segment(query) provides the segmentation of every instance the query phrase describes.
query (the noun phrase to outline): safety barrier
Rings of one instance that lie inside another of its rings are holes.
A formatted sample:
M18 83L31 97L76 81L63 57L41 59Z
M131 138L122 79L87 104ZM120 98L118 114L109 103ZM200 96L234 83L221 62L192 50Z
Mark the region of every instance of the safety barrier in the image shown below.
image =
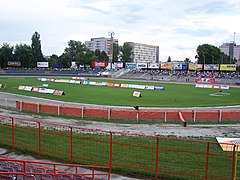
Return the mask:
M109 172L116 171L133 175L137 175L149 177L172 179L171 178L180 179L229 179L234 180L240 176L240 167L237 162L237 146L232 144L223 144L234 151L223 151L218 143L212 142L163 137L159 136L151 136L120 133L116 132L95 130L57 124L6 116L0 116L0 145L12 147L12 151L20 149L42 157L46 157L72 163L109 167Z
M30 102L16 101L16 108L22 111L27 110L25 111L30 111L40 113L49 113L53 114L62 115L77 116L83 118L91 117L98 118L102 118L110 120L113 119L126 119L139 121L142 120L148 121L167 122L179 122L179 109L163 109L165 110L157 109L137 109L131 108L133 109L127 108L107 108L94 106L94 107L87 106L74 107L62 105L57 105L45 104ZM191 110L181 110L181 113L184 118L186 122L221 122L236 121L240 121L240 110L227 110L229 109L224 110L220 109L221 110L213 110L205 109L207 110L197 109Z
M0 179L22 179L29 180L27 179L36 180L40 180L63 179L67 179L90 180L106 180L111 178L109 172L104 172L110 167L97 166L93 166L74 164L69 164L50 162L44 162L29 160L22 160L3 157L0 157ZM102 172L100 170L101 168Z

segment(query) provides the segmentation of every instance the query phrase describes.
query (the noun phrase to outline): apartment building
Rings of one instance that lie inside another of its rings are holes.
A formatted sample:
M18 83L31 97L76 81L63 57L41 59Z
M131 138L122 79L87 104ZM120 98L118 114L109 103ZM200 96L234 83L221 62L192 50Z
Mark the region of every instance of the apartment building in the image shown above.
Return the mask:
M133 62L140 63L158 63L159 61L159 46L150 45L146 44L131 42L127 42L131 47L132 45L132 52L133 50L132 56Z
M111 38L108 38L100 37L98 38L91 38L91 40L89 41L85 41L85 44L88 49L94 51L97 49L99 49L101 51L105 51L108 56L110 56L111 46ZM117 43L118 45L118 39L113 39L113 43Z
M228 43L224 43L219 47L221 51L222 52L229 56L231 60L235 58L238 62L240 59L240 45L236 45L236 43L235 42L232 42Z

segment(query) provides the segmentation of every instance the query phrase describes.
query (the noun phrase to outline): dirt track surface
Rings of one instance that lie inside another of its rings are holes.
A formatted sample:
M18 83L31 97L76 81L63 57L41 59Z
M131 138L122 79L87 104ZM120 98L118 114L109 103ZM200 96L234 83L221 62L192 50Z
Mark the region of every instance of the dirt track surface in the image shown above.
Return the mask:
M52 123L61 124L85 128L95 129L108 131L128 133L132 134L157 135L169 136L186 137L240 137L240 124L195 124L187 125L187 127L183 127L182 123L176 124L122 124L106 122L88 121L81 120L67 119L53 117L47 116L43 117L38 115L29 115L23 114L19 112L2 109L0 109L0 113L1 115L17 117L35 120Z
M135 134L158 135L170 136L185 137L218 137L216 136L225 137L240 137L240 123L236 124L216 124L212 125L208 124L195 124L187 125L187 127L183 127L182 123L176 124L150 124L152 125L146 124L124 124L108 123L93 121L88 121L68 119L54 118L49 116L47 117L43 117L36 115L28 115L13 111L8 110L0 109L0 114L10 116L32 119L42 121L46 121L58 124L62 124L81 127L82 128L88 128L104 130L121 132ZM73 106L81 105L77 103L70 103L39 98L18 95L0 92L0 98L5 99L11 99L13 100L8 102L8 105L15 107L15 100L21 101L36 102L40 103L61 104L67 104ZM234 106L234 108L229 107L225 107L226 109L230 108L231 109L239 109L239 106Z

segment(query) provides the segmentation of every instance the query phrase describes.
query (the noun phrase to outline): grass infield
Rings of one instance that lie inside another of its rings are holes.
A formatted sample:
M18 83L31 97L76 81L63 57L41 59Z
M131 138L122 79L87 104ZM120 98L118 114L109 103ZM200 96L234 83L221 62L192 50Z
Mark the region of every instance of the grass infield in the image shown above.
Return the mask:
M240 93L240 88L234 88L232 87L228 90L198 88L196 88L194 84L175 84L156 82L143 82L137 81L97 79L92 78L88 81L108 82L126 84L134 84L145 85L162 86L166 90L150 90L134 89L117 87L97 86L78 84L61 83L51 82L42 82L35 78L13 77L0 77L0 84L6 84L6 88L0 90L0 91L24 95L69 102L74 102L90 104L125 106L157 107L196 107L219 106L239 105ZM43 87L42 84L49 84L46 88L60 90L64 91L65 95L61 96L57 96L46 94L18 90L19 85L24 86ZM133 96L133 91L140 91L143 97L138 98ZM217 94L221 91L221 96Z

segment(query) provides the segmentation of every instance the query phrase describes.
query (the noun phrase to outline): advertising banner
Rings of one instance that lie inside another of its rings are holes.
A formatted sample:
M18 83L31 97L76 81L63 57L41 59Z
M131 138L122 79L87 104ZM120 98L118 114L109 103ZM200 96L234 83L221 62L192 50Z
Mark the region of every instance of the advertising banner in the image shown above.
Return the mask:
M134 91L133 94L134 97L141 97L141 92Z
M142 69L147 68L147 63L137 63L137 69Z
M215 70L219 70L219 64L204 64L204 70L214 71Z
M200 82L213 83L215 82L215 79L211 78L197 78L196 77L195 82Z
M49 67L49 63L47 62L37 62L37 67L44 68L48 68Z
M30 86L25 86L24 90L27 91L31 91L32 89L32 87Z
M12 67L20 67L21 66L21 62L19 61L8 61L7 64L7 66Z
M161 69L167 69L172 70L173 68L173 64L171 63L165 63L161 64Z
M81 84L81 81L75 81L75 84Z
M182 70L187 70L187 66L188 68L187 64L182 64Z
M149 69L159 69L159 67L160 67L158 63L149 63L147 64Z
M40 88L39 88L38 92L48 94L54 94L52 93L56 90L52 89Z
M141 85L129 84L129 86L127 87L132 88L141 89L145 89L145 85Z
M114 83L116 84L113 84L114 87L120 87L120 84Z
M132 69L136 68L136 63L127 63L125 64L126 68L128 68Z
M145 89L152 90L154 90L154 86L147 86L149 85L145 86Z
M206 88L219 89L229 89L229 86L223 85L214 85L200 84L196 84L195 87L200 88Z
M64 91L56 90L53 92L53 95L57 95L60 96L65 95Z
M112 83L107 83L107 86L112 87L115 85Z
M130 87L129 86L128 84L121 84L121 87L126 88Z
M25 86L20 86L19 85L18 90L24 90L25 88Z
M100 62L94 61L93 60L92 65L93 68L97 67L104 68L108 66L108 62L104 61L105 62Z
M39 92L39 88L35 87L33 87L32 92Z
M154 86L154 90L164 90L164 87L160 87L156 86L155 88Z
M190 63L189 65L188 63L188 68L189 70L193 70L197 71L202 70L203 66L204 65L200 64Z
M234 64L220 64L220 70L223 71L236 71L236 65Z
M216 137L217 140L221 147L223 151L233 151L234 149L235 146L235 151L238 152L240 152L240 138L230 138Z
M96 85L96 82L94 82L90 81L89 84L90 85Z
M74 80L70 80L69 83L75 84L76 81Z
M173 66L174 70L182 70L182 64L174 64Z

